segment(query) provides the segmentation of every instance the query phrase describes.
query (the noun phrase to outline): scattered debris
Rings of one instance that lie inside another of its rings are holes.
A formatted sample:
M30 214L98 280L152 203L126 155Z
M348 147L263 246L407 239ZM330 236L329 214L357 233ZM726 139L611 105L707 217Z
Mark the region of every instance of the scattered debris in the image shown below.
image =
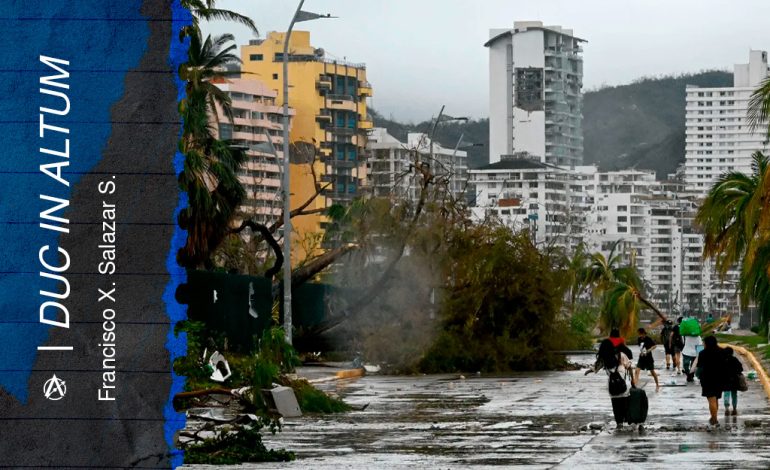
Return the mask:
M213 421L219 424L225 423L234 424L247 424L258 421L258 417L253 414L246 414L234 413L230 410L222 408L192 408L186 411L187 418L195 418L209 421Z
M232 374L229 364L223 355L216 350L210 357L208 361L208 366L213 370L209 378L213 381L221 383L228 379Z
M283 386L278 386L268 390L263 390L263 394L268 407L275 410L283 417L298 417L302 416L302 412L297 401L294 391L291 387Z

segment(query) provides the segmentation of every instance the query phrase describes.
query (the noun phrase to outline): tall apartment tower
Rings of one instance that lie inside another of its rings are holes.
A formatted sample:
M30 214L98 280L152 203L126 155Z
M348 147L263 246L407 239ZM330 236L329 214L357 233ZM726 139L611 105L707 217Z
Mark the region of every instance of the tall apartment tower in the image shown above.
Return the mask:
M500 162L502 155L511 155L523 152L540 157L540 162L565 167L574 167L583 163L582 101L582 84L583 68L580 45L584 40L574 36L572 30L556 26L544 26L541 21L514 22L513 29L490 29L490 39L485 45L489 50L490 136L490 163Z
M751 156L754 151L767 150L764 129L752 132L748 124L746 115L751 94L768 75L767 51L751 50L748 64L736 64L734 68L734 87L704 88L688 86L686 90L686 137L684 178L687 190L704 196L721 174L730 171L751 172Z
M220 106L216 105L217 117L209 116L216 137L244 149L247 157L237 177L246 191L246 196L236 216L237 221L244 217L268 225L278 220L282 214L281 181L280 175L283 162L283 154L282 150L283 136L282 108L276 104L276 93L260 81L251 79L234 78L220 81L215 85L232 99L233 122L229 122ZM290 109L291 119L294 115L294 110ZM269 141L275 149L275 155L272 151Z
M372 96L372 88L366 78L365 64L327 58L324 49L312 47L309 31L292 31L289 42L289 104L296 112L291 128L290 139L292 144L302 143L318 147L320 154L312 169L307 160L307 152L291 153L290 189L292 210L301 205L316 193L315 175L324 191L305 209L320 211L333 204L346 205L359 195L366 178L365 150L367 133L374 125L368 116L366 98ZM248 45L241 48L243 79L259 79L276 92L276 103L283 105L283 52L285 32L270 32L265 39L252 40ZM319 243L327 221L323 214L315 213L294 218L296 261L323 250Z

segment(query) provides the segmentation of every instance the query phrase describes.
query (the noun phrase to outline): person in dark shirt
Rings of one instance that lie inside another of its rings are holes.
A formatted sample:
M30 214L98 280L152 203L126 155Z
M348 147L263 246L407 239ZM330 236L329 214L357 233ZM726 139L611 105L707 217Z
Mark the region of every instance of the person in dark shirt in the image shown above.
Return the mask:
M699 371L699 377L702 389L702 396L707 398L710 416L710 424L717 427L719 424L717 416L719 399L726 384L726 376L725 372L726 356L722 348L718 346L717 340L712 334L704 339L705 349L699 353L695 365Z
M655 381L656 387L656 392L660 391L659 379L655 369L654 359L651 352L656 348L656 344L653 339L647 336L645 328L639 328L638 331L639 336L636 343L640 346L640 353L637 365L636 374L634 382L638 383L640 374L642 370L649 370Z

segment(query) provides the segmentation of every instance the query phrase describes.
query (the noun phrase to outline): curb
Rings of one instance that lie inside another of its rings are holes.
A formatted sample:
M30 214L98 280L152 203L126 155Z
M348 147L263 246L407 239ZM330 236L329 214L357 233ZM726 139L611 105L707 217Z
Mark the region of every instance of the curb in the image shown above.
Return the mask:
M742 346L721 343L720 347L728 346L732 348L748 360L757 373L769 401L770 399L770 379L765 369L753 353Z
M351 378L360 377L365 375L365 368L359 368L357 369L347 369L336 372L333 376L310 380L307 381L312 384L315 383L321 383L331 381Z

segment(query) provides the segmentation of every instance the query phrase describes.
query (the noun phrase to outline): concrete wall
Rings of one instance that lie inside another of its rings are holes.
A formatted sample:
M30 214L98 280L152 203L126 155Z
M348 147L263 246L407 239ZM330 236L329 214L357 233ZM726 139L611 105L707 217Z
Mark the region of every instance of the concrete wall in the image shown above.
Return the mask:
M511 129L512 89L512 72L510 66L510 56L511 45L510 36L497 41L489 46L489 104L490 128L489 162L494 163L500 161L500 154L511 154ZM501 30L490 30L491 35L499 34Z

